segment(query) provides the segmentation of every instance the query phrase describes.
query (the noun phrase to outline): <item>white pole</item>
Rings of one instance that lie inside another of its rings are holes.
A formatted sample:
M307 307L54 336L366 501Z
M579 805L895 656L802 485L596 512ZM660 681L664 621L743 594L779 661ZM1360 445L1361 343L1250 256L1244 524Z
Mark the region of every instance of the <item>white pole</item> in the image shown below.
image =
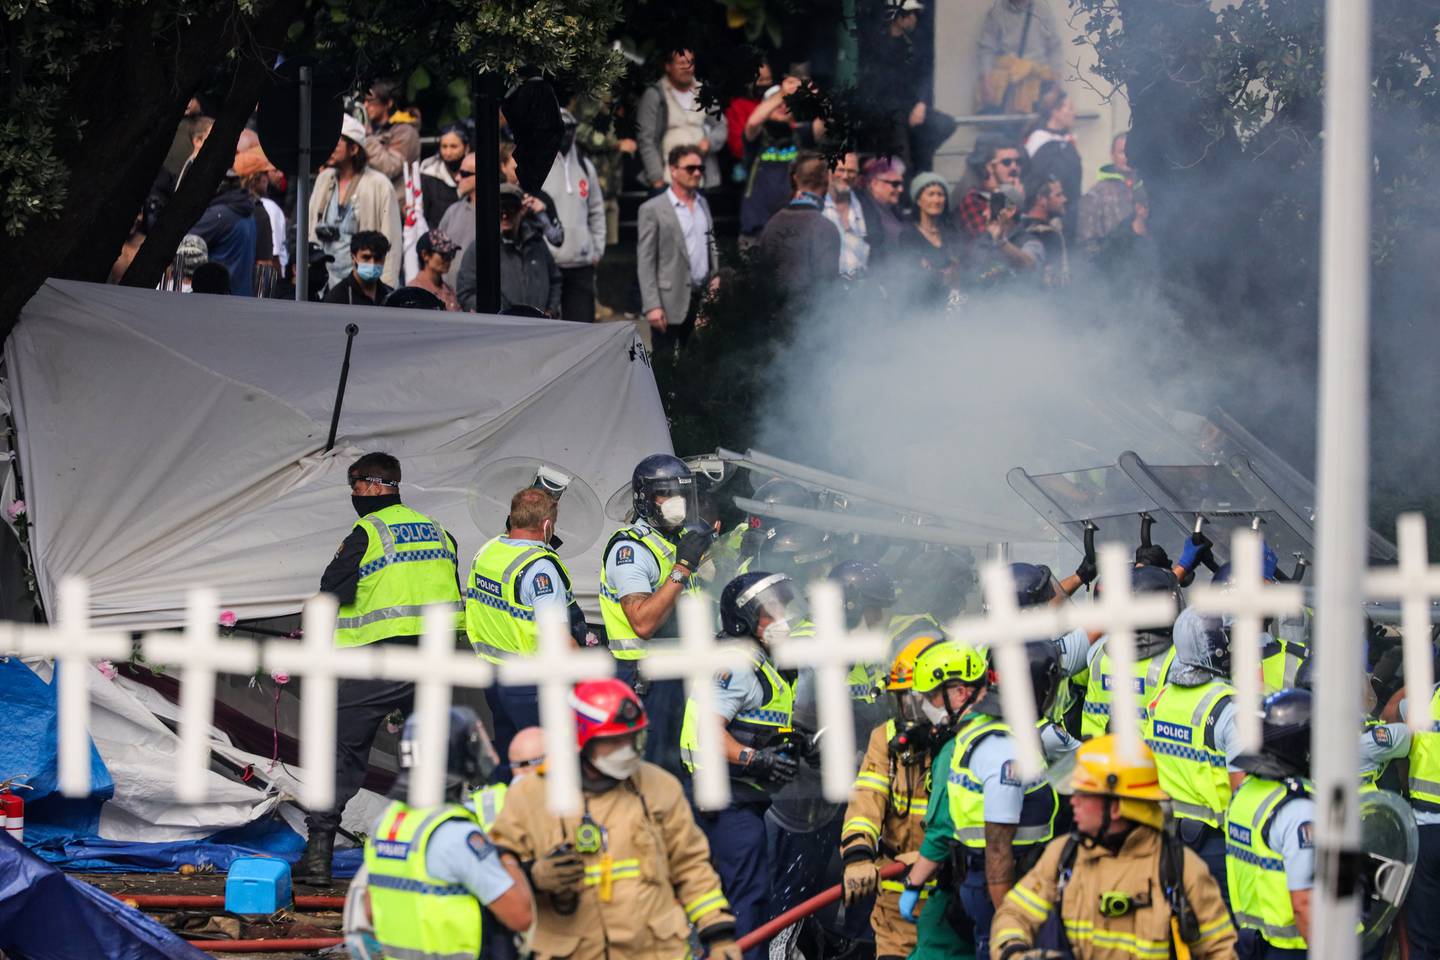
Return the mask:
M1360 683L1363 629L1362 609L1368 522L1369 205L1372 164L1370 141L1370 0L1326 0L1326 24L1318 454L1317 607L1316 611L1317 709L1312 732L1312 772L1318 806L1316 828L1319 855L1309 943L1314 960L1350 960L1360 954L1355 930L1360 908L1354 889L1342 889L1341 853L1359 846L1357 723L1362 711Z

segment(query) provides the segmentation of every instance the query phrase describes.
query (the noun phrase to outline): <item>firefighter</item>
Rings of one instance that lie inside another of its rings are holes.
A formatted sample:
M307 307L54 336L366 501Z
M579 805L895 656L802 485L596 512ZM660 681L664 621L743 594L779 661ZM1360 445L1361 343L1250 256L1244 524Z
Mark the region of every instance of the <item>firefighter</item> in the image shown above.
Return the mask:
M455 540L433 519L400 502L401 464L390 453L370 452L354 461L347 470L352 506L359 517L322 574L320 589L340 601L334 641L337 647L356 647L374 644L416 645L421 632L423 607L442 604L455 610L457 629L463 626ZM414 684L408 681L341 679L336 693L335 798L330 810L308 812L306 845L294 872L295 882L320 886L330 885L334 840L345 806L361 787L379 725L394 711L408 713L414 700Z
M791 624L802 619L803 609L793 581L786 575L755 571L736 576L721 593L720 612L725 635L752 640L752 669L723 674L715 679L718 716L700 717L693 700L686 705L680 742L682 760L692 773L695 767L701 724L708 724L720 735L730 772L731 803L720 811L700 811L698 821L710 842L712 856L741 933L749 933L770 919L771 880L774 872L767 839L765 815L774 793L794 779L799 766L796 746L790 740L794 706L793 677L776 670L769 651L790 636ZM763 944L746 951L746 960L762 960L767 951Z
M677 778L641 758L641 743L649 722L641 702L630 687L615 678L578 683L571 692L581 764L582 812L579 816L556 816L549 811L544 774L528 776L513 784L490 838L495 845L520 860L536 893L536 920L530 943L536 960L600 960L611 957L675 960L689 955L688 938L692 924L712 960L738 960L734 920L709 857L709 850Z
M1137 631L1135 638L1135 671L1136 691L1142 725L1146 718L1146 706L1163 683L1174 657L1172 630L1174 616L1166 621ZM1106 639L1102 638L1089 649L1089 679L1085 697L1081 727L1082 739L1098 736L1109 730L1111 690L1115 682L1111 660L1105 650ZM1170 569L1154 566L1137 566L1131 570L1131 590L1136 593L1165 594L1174 600L1177 614L1184 606L1178 582Z
M1019 875L1024 873L1054 835L1059 803L1054 787L1043 778L1026 783L1019 776L1016 743L1001 715L1000 683L1029 684L1039 717L1039 733L1047 762L1055 762L1079 746L1066 732L1044 719L1059 681L1058 653L1052 640L1026 643L1027 675L1017 678L998 677L993 669L983 677L977 697L957 726L946 794L964 873L959 896L972 923L976 956L989 956L990 923L995 910ZM916 886L931 877L937 867L922 861L910 869L902 902L903 912L906 898L913 904Z
M1164 831L1163 791L1159 788L1153 758L1143 746L1136 762L1126 761L1114 736L1106 735L1083 743L1076 752L1071 801L1075 823L1074 831L1049 843L1038 863L1013 886L994 915L992 955L1000 960L1028 960L1064 956L1084 960L1135 960L1139 958L1191 957L1201 960L1234 958L1236 935L1216 882L1197 855Z
M844 866L843 893L846 908L858 908L874 897L869 919L876 940L876 960L907 958L916 945L916 929L899 916L898 901L904 885L895 880L880 881L879 873L893 862L913 862L920 848L931 787L931 765L950 721L943 703L930 703L931 694L939 701L939 681L933 679L934 666L925 651L944 645L938 637L918 636L893 659L886 686L893 699L894 717L873 729L844 817L841 833L841 853ZM917 689L916 668L921 660L930 671Z
M445 804L434 808L409 808L404 799L416 749L414 720L407 721L400 742L401 774L391 792L392 800L364 845L365 878L359 885L368 892L368 913L380 954L386 957L480 957L484 938L498 936L483 920L497 919L508 931L523 932L533 920L530 892L517 863L500 855L462 801L471 786L483 781L499 762L473 710L461 707L450 710ZM363 922L349 932L363 937Z
M1236 764L1248 773L1231 800L1227 815L1227 877L1231 905L1240 934L1239 954L1252 960L1297 960L1307 955L1315 861L1313 825L1315 806L1309 785L1312 705L1310 692L1287 689L1265 699L1260 753L1241 755Z
M1201 857L1216 879L1227 902L1224 821L1233 790L1238 787L1245 774L1235 765L1240 752L1234 687L1230 685L1230 635L1221 618L1186 609L1177 619L1173 630L1175 657L1167 683L1149 704L1150 717L1144 735L1156 763L1161 787L1170 796L1180 838Z

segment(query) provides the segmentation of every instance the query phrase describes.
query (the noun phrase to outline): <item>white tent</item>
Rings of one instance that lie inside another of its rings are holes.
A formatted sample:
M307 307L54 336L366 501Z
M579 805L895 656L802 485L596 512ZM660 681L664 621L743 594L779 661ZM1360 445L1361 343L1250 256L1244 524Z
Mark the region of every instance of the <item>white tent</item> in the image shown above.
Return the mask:
M320 574L355 520L344 478L347 464L363 451L386 450L401 458L405 502L441 521L459 541L462 567L484 541L502 531L505 508L525 471L509 458L542 458L579 478L561 500L559 534L581 603L594 611L601 540L611 531L600 512L603 496L625 484L637 460L672 446L649 364L629 323L584 325L540 320L178 294L50 280L28 304L5 349L9 391L39 587L50 611L62 576L89 579L95 624L137 629L181 626L186 588L203 584L219 589L222 605L244 619L293 614L317 588ZM335 448L324 452L349 322L359 325ZM478 476L502 460L513 466Z

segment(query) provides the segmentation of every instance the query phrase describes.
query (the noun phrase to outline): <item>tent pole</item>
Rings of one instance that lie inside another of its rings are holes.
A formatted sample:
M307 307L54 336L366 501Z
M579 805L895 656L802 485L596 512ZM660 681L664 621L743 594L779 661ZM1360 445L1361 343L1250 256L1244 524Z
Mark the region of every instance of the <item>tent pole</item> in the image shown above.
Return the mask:
M358 333L358 326L352 322L345 327L347 338L332 416L325 451L329 452L334 446L348 378L353 340Z

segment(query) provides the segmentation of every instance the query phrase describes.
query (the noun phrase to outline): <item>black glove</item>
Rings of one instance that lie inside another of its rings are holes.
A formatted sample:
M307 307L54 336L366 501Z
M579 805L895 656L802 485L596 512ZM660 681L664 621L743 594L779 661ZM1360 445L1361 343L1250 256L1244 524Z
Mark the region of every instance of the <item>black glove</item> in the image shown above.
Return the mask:
M1392 697L1404 684L1403 671L1403 647L1394 646L1384 652L1379 658L1370 678L1370 682L1376 696L1376 711L1383 709Z
M1087 554L1083 558L1081 562L1077 567L1074 574L1079 578L1084 585L1088 585L1094 582L1098 576L1098 566L1095 556Z
M681 536L676 549L676 564L682 564L692 573L699 567L715 536L712 531L688 530Z
M753 751L742 768L743 773L749 778L759 781L764 781L779 785L789 784L798 773L798 765L795 759L773 747Z

